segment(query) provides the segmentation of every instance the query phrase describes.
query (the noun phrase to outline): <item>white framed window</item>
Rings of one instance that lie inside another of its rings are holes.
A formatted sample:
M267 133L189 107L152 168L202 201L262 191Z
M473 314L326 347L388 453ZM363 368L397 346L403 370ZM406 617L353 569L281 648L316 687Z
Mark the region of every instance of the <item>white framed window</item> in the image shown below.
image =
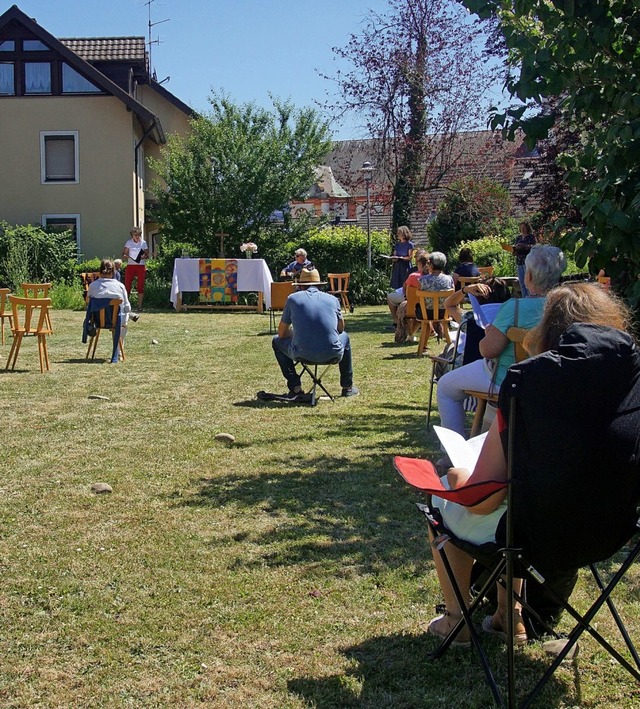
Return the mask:
M75 183L79 183L78 157L79 153L78 144L78 131L40 131L41 184Z
M43 227L53 229L59 231L72 231L76 242L78 253L81 253L80 215L81 214L41 214L41 223Z

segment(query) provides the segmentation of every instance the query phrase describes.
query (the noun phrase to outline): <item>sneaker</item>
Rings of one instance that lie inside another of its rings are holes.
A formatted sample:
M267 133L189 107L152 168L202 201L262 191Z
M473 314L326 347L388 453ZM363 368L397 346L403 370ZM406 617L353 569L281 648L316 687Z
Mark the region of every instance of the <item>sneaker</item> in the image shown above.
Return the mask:
M359 395L359 389L354 386L350 386L352 387L348 387L342 388L342 396L345 397L351 397Z
M130 313L129 317L133 322L137 322L139 319L139 314L134 313Z

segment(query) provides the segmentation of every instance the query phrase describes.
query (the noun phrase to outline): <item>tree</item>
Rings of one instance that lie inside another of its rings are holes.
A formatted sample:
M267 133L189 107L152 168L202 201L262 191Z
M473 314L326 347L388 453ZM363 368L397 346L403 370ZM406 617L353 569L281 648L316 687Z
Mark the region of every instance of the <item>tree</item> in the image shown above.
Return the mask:
M158 202L155 213L162 226L164 236L170 240L191 243L204 255L216 255L219 247L219 232L228 234L225 245L234 249L243 241L256 239L260 229L268 225L273 212L286 206L290 200L301 197L314 181L314 168L330 148L328 128L319 119L314 109L306 109L295 112L291 104L274 100L274 113L249 104L238 107L226 98L213 95L209 99L212 109L211 113L191 120L191 133L185 137L171 135L160 160L148 161L162 179L153 185Z
M429 241L433 249L441 251L453 258L457 257L456 249L461 242L473 240L488 236L503 236L511 240L512 234L507 235L510 230L515 233L515 225L509 216L511 212L511 203L508 190L497 183L487 179L464 178L451 184L451 189L439 207L436 218L429 227Z
M595 268L604 268L614 277L625 271L630 276L626 292L636 304L640 301L640 242L636 236L640 230L640 64L640 6L625 0L594 0L588 3L580 0L517 0L464 0L466 6L482 17L497 17L508 48L511 73L506 86L516 102L508 111L493 114L492 124L512 136L519 127L526 133L530 145L548 136L552 127L562 120L580 139L557 156L570 192L570 206L579 212L583 224L574 225L565 217L555 223L562 246L575 251L576 261L581 267L590 259ZM526 111L532 101L538 109L534 112ZM551 111L546 107L549 99L555 99Z
M481 24L471 18L457 2L438 0L389 0L389 12L385 14L369 13L360 33L352 35L346 47L332 49L337 58L352 68L333 77L337 84L339 100L328 107L337 113L352 112L363 115L367 130L371 137L378 139L377 166L392 185L393 210L392 227L410 223L419 192L436 188L456 161L455 138L459 130L477 128L487 119L482 107L484 97L491 86L497 70L495 62L483 61L482 51L487 37Z

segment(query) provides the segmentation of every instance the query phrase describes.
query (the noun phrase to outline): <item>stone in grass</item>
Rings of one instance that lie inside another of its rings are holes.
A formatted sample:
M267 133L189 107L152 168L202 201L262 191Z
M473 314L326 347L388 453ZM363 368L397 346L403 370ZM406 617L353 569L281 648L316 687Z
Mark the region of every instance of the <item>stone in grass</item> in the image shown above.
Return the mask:
M102 395L94 394L88 395L88 399L91 399L108 401L111 399L109 397Z
M91 489L94 493L99 494L112 493L113 491L112 487L108 484L103 482L96 482L91 485Z
M235 441L235 437L231 434L227 433L219 433L215 435L215 439L219 441L228 443L229 444L233 443Z
M151 344L154 345L158 345L159 343L160 342L156 339L152 339Z

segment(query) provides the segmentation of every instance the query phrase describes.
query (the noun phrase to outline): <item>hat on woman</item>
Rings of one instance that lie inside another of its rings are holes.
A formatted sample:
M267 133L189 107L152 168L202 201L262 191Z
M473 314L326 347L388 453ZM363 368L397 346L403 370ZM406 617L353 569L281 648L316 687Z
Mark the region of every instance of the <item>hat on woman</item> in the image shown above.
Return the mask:
M305 267L301 269L301 270L297 281L299 285L326 285L327 282L321 282L319 272L313 267Z

